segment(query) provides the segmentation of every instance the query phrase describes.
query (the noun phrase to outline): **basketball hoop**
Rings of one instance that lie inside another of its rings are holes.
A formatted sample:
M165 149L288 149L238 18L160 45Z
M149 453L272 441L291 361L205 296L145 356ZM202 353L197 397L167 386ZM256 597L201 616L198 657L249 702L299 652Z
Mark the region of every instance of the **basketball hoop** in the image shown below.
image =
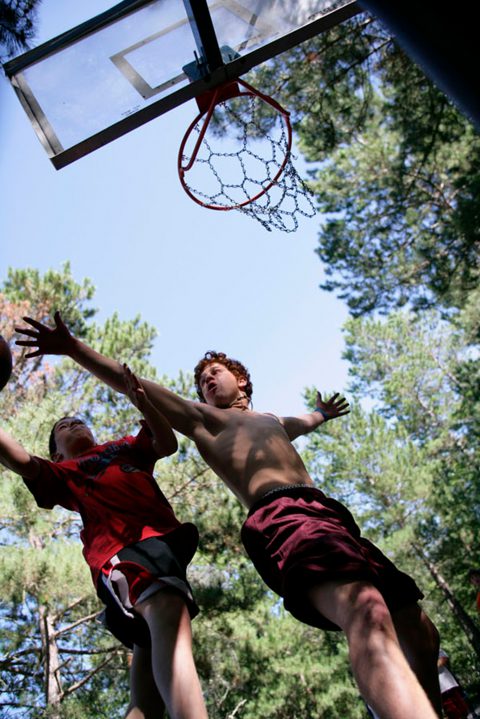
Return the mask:
M242 80L237 78L197 98L200 111L188 128L180 146L178 158L178 170L181 183L188 196L198 204L212 210L227 211L236 209L259 221L269 232L274 227L282 231L293 232L298 228L298 215L313 217L316 212L311 192L297 173L292 161L292 130L288 112L277 102Z

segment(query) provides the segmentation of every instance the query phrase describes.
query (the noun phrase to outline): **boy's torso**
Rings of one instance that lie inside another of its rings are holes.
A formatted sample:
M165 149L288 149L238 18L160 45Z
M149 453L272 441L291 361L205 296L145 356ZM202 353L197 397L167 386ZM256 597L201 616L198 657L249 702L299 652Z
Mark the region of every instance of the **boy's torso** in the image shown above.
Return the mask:
M203 458L248 509L261 497L275 487L292 484L313 484L300 457L291 442L283 426L275 416L234 408L223 409L203 404L199 406L203 421L196 424L192 436Z
M95 576L106 561L122 547L153 536L161 536L179 527L180 523L174 514L172 508L156 483L152 474L156 456L149 443L130 436L115 441L96 446L74 459L56 463L39 458L41 471L37 480L28 484L39 505L50 509L56 504L77 512L81 515L83 526L80 536L84 545L84 556Z

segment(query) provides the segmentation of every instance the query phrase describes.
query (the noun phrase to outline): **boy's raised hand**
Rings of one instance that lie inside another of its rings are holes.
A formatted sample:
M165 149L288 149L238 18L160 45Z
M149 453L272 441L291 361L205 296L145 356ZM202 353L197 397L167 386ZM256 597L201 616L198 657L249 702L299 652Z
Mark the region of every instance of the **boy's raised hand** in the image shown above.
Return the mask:
M143 414L144 420L152 435L153 445L158 457L164 457L172 454L177 451L178 445L177 440L170 425L166 419L152 403L146 393L140 381L137 377L130 369L126 363L122 364L126 394L137 409Z
M315 411L318 411L323 417L325 421L345 415L350 412L349 404L343 397L339 397L339 393L335 393L329 400L323 402L321 393L317 391L317 397Z
M15 345L36 348L36 350L25 355L26 358L31 358L45 354L68 355L74 341L73 337L64 323L61 317L60 312L56 311L54 317L55 327L51 328L29 317L23 317L23 320L33 328L21 327L15 327L15 331L32 339L28 340L17 340Z
M126 363L122 364L126 390L126 394L134 405L142 412L146 404L149 401L141 384L137 377L130 369Z

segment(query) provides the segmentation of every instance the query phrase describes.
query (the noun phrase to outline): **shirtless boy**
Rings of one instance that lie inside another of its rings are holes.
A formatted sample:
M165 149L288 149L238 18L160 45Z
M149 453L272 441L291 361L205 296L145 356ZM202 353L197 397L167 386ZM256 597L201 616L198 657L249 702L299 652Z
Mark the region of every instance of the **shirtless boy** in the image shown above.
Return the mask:
M157 459L176 452L177 442L169 424L143 393L134 375L125 371L125 388L131 400L143 413L146 421L138 435L125 437L99 445L87 425L78 417L64 417L55 422L50 435L49 447L52 461L31 455L0 427L0 463L22 477L40 507L50 509L57 505L81 514L83 525L81 535L85 560L89 566L97 593L105 605L102 619L113 635L133 651L130 673L130 702L125 719L162 719L166 705L170 719L208 719L192 654L191 619L198 611L185 575L186 567L197 547L198 533L193 523L180 523L152 476L153 467Z
M314 430L324 422L347 413L347 403L336 395L326 403L318 393L316 411L301 416L279 418L249 410L252 387L248 372L244 366L220 353L207 353L194 370L201 403L188 401L151 381L142 380L142 386L150 400L166 417L174 429L193 439L204 459L250 512L241 532L245 548L264 581L284 598L285 605L300 621L326 629L341 629L346 633L353 672L363 697L381 719L432 719L442 715L436 665L439 644L437 630L417 603L422 595L411 578L400 572L367 540L363 539L348 510L316 489L291 441ZM53 329L28 318L24 318L32 328L18 328L29 339L17 343L37 350L27 355L66 354L119 392L126 392L125 377L120 364L101 355L71 336L57 312Z

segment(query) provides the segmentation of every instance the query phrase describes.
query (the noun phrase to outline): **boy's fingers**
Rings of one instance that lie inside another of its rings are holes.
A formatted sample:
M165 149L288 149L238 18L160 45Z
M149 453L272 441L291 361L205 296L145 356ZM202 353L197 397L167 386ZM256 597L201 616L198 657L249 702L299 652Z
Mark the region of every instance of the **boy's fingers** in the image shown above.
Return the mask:
M16 345L28 347L36 347L38 342L34 341L20 340L16 340L15 343Z
M36 331L25 328L15 327L15 331L23 334L30 337L36 338L38 335Z
M22 319L26 322L31 325L37 329L41 330L45 328L43 324L31 318L27 317L23 317Z

